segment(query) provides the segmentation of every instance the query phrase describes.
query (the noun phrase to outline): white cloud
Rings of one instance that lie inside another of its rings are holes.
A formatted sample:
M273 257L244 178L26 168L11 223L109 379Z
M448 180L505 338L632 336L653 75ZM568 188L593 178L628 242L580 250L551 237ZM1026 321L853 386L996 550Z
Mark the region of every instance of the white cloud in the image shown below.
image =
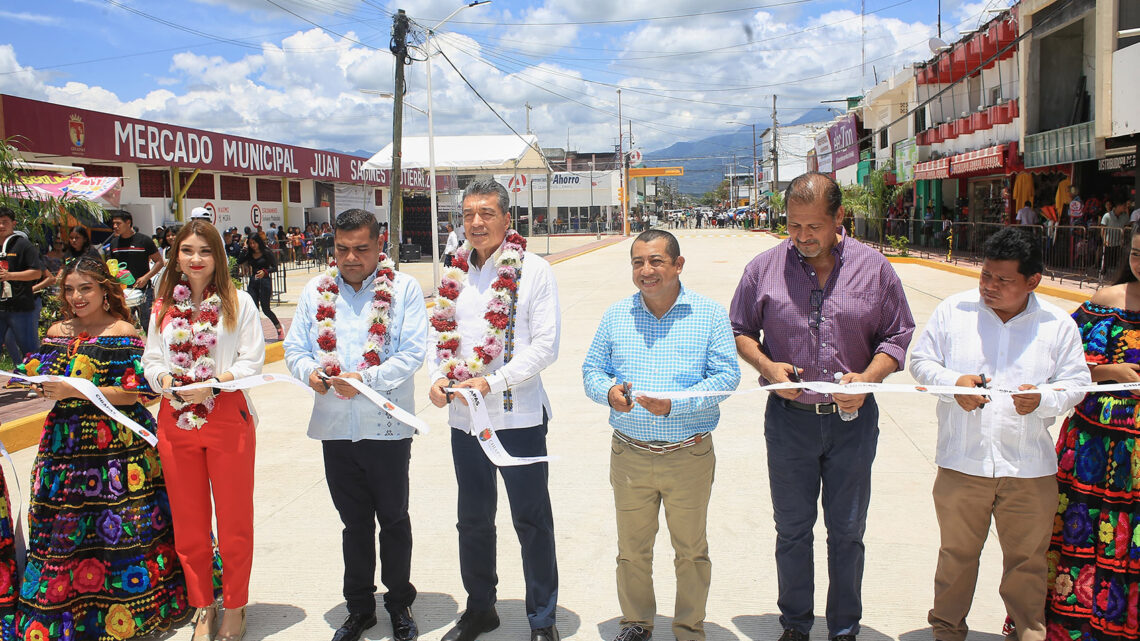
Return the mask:
M55 25L61 23L57 17L40 14L36 14L24 12L20 12L0 11L0 19L14 20L16 21L27 22L44 25Z

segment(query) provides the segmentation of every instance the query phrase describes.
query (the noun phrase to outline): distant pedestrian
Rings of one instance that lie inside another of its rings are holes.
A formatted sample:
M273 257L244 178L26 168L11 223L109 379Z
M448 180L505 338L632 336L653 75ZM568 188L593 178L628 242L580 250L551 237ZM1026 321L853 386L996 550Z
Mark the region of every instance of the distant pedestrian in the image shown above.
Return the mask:
M21 362L25 356L38 346L38 318L35 311L35 298L32 290L34 283L41 280L43 268L38 248L22 234L15 229L16 212L6 206L0 206L0 340L12 329L14 341L19 353L10 353L9 358L15 363Z
M785 193L789 239L750 261L734 295L730 313L739 354L769 383L784 383L796 379L830 382L838 374L843 382L879 382L902 367L915 326L898 274L879 252L846 235L843 225L842 193L834 180L825 174L810 172L793 179ZM782 641L807 641L814 619L814 568L812 538L820 489L827 534L829 582L826 610L828 638L840 641L855 641L862 612L863 538L870 498L871 467L877 448L879 414L873 394L823 394L794 388L769 394L764 419L770 487L777 534L775 554Z
M1128 223L1128 216L1123 202L1115 202L1106 199L1106 211L1099 221L1104 228L1104 255L1100 270L1102 277L1106 274L1113 274L1119 269L1120 265L1124 240L1124 230Z
M1037 224L1038 216L1030 201L1026 201L1021 209L1019 209L1016 216L1017 224L1027 226Z
M155 289L152 280L162 269L166 262L163 256L149 236L137 232L133 226L133 219L130 213L123 210L115 210L111 217L114 232L106 258L118 261L121 270L124 265L135 282L128 286L143 292L143 298L137 309L142 328L148 328Z
M450 267L454 256L459 247L458 235L453 225L449 223L445 225L448 233L444 251L444 265Z

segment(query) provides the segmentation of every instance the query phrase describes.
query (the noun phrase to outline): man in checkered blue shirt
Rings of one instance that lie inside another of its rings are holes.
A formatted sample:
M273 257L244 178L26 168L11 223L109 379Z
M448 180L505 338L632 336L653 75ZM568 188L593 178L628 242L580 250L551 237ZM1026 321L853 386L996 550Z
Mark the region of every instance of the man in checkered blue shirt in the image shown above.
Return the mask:
M706 517L716 462L710 433L718 424L720 396L668 400L644 396L631 397L631 392L696 391L733 391L741 379L730 322L724 306L684 288L679 279L685 262L676 239L669 231L649 230L636 237L631 249L632 278L639 292L612 305L603 316L582 368L586 394L596 402L610 405L610 424L614 428L611 457L611 479L617 511L618 551L617 579L622 628L615 641L647 641L651 638L656 605L652 580L652 553L662 501L676 555L677 594L672 628L677 641L704 641L705 607L712 573L706 537Z

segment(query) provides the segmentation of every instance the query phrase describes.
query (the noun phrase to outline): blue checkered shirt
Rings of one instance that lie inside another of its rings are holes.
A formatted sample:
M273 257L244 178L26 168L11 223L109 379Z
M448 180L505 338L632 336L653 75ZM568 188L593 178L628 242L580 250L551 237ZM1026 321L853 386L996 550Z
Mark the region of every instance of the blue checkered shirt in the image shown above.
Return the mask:
M635 391L682 391L735 390L741 377L730 321L724 307L710 299L682 288L674 305L660 320L646 308L639 293L615 303L604 314L582 367L585 392L595 402L608 405L608 392L613 385L629 381ZM613 428L637 440L675 442L714 429L719 421L719 404L726 396L674 399L668 416L655 416L636 403L631 412L625 413L611 409L609 422Z

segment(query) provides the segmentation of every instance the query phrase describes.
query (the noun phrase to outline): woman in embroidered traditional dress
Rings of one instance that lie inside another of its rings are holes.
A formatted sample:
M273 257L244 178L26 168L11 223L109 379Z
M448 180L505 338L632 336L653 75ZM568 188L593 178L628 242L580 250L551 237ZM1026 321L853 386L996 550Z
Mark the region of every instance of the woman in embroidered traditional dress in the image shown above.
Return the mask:
M166 489L157 452L134 432L110 418L65 381L35 386L41 396L55 402L47 417L33 469L29 517L29 546L14 628L4 623L3 638L33 639L102 640L131 638L165 629L188 612L183 573L174 552ZM134 328L120 287L99 259L85 255L63 267L61 304L65 319L51 326L38 353L30 354L17 370L28 375L59 375L89 379L123 413L153 433L154 421L140 401L153 397L141 372L142 341Z
M16 553L12 511L5 476L0 471L0 639L8 639L14 636L14 626L17 600Z
M176 550L185 571L190 605L199 609L195 619L194 641L214 638L215 628L218 641L235 641L243 637L253 541L253 490L256 417L246 392L220 392L209 386L179 392L180 387L202 382L225 382L260 374L264 360L264 338L258 311L249 295L236 289L229 277L222 240L216 229L206 221L194 220L182 228L174 241L171 260L159 288L143 361L148 382L164 394L158 417L160 429L159 449L170 485L170 499L176 536ZM212 590L211 517L216 508L219 549L223 565L222 590L225 615L219 626Z
M1048 559L1050 584L1047 605L1047 638L1051 641L1113 641L1138 639L1138 600L1140 596L1140 449L1137 413L1140 397L1127 392L1089 393L1061 428L1057 445L1060 500ZM1084 341L1093 381L1140 382L1140 230L1133 229L1130 257L1114 285L1102 289L1073 314Z

